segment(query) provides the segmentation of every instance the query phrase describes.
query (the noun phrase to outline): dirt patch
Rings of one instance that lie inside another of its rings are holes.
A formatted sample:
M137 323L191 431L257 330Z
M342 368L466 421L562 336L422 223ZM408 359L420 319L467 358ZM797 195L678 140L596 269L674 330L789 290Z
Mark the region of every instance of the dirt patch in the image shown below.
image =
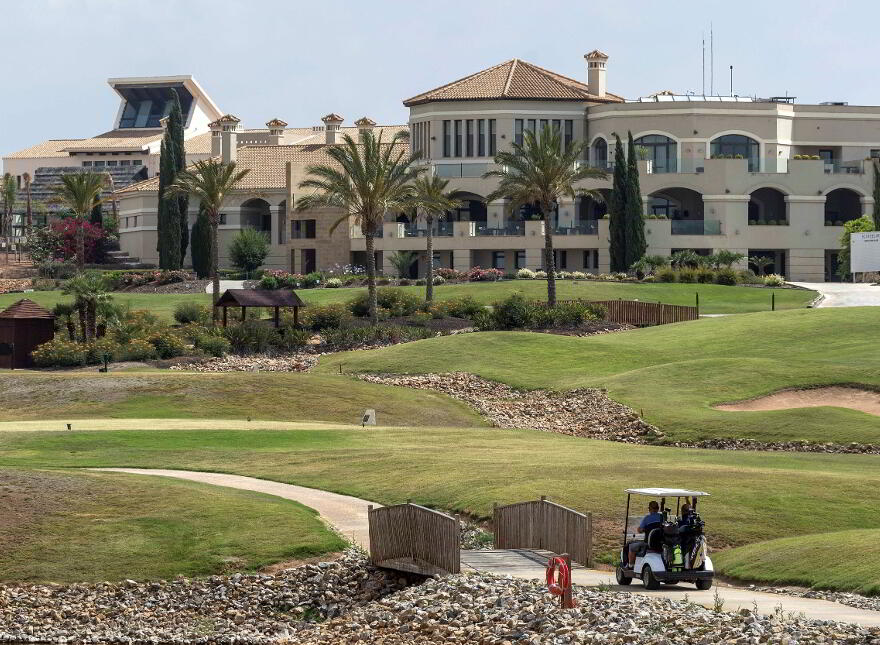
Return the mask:
M211 282L208 280L196 280L192 281L178 282L159 285L155 283L150 283L135 287L122 290L127 293L173 294L205 294L207 286Z
M293 569L304 565L313 564L317 564L321 562L329 562L338 560L345 555L341 552L335 552L308 558L291 560L275 563L262 568L258 572L265 574L274 575L286 570Z
M880 416L880 393L860 388L840 386L803 389L787 390L749 400L712 406L717 409L727 411L765 411L827 406L852 409L874 415Z

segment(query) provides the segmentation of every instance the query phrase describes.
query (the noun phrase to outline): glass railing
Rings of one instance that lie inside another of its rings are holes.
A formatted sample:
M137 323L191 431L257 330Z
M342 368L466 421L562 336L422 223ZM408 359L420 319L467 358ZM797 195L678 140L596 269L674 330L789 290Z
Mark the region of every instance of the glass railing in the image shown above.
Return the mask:
M826 160L824 163L824 170L826 174L864 174L864 168L861 161L854 161Z
M426 235L426 231L424 228L420 228L417 224L409 224L403 223L399 225L399 232L402 233L399 237L422 237Z
M445 163L443 164L435 164L434 167L435 176L443 178L480 178L483 174L489 170L489 163Z
M441 221L439 222L435 222L433 230L433 236L439 236L444 237L453 235L453 222L449 221Z
M591 220L572 227L557 227L553 233L557 235L598 235L598 220Z
M521 236L525 235L525 228L523 222L511 222L502 227L489 227L485 224L473 223L471 234L477 236Z
M653 174L660 174L677 173L678 171L677 159L672 158L661 162L654 160L648 160L648 173Z
M676 235L721 235L721 223L717 220L671 220L671 234Z

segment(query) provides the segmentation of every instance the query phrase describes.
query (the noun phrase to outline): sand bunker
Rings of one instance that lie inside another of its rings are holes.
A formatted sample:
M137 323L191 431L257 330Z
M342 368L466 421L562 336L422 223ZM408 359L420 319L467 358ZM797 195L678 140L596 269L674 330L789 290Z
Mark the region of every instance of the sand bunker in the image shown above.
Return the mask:
M825 406L847 408L875 415L880 416L880 393L852 387L833 386L807 389L781 391L773 394L746 401L716 405L716 409L728 411L763 411Z

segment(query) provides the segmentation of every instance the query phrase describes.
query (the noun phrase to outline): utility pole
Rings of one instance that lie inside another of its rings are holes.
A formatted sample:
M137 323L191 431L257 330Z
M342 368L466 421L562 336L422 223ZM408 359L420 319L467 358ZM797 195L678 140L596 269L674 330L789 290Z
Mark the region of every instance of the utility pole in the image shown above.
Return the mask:
M732 98L733 94L733 65L730 65L730 95Z

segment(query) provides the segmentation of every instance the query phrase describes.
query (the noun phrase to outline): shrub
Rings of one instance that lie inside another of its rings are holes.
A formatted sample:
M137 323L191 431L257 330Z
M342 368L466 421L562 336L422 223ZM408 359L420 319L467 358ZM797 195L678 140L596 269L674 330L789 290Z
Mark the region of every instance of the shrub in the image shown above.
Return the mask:
M390 279L385 277L382 277L376 280L376 284L380 286L386 286L391 284L391 280Z
M459 281L467 279L467 274L451 268L440 267L434 270L435 275L442 277L445 281Z
M715 273L713 270L706 268L702 268L697 271L696 276L699 283L709 284L714 282L715 278Z
M275 338L275 345L277 349L286 352L296 352L307 346L308 342L311 337L311 333L305 330L290 327L280 328Z
M496 281L502 278L503 274L503 271L493 268L482 269L482 268L478 266L470 269L467 275L467 279L472 282L481 281Z
M414 284L417 286L425 286L426 284L426 279L417 279Z
M436 286L436 285L440 285L445 284L446 280L443 276L437 275L435 275L432 280L432 284Z
M736 272L737 283L750 284L761 284L761 278L756 275L753 270L747 269Z
M390 317L409 316L416 312L421 304L421 299L417 294L394 288L377 289L377 307L387 310ZM353 315L360 317L369 316L368 293L364 291L348 304L349 309Z
M398 284L400 286L410 286L412 283L410 279L406 278L403 278L399 279Z
M264 274L261 278L258 284L258 289L269 290L277 290L279 287L279 281L277 277L270 275Z
M229 253L232 264L249 274L260 267L269 253L269 238L266 233L250 228L243 228L236 233L229 245Z
M430 323L433 318L432 314L428 312L417 312L411 316L409 320L411 324L419 326L425 326Z
M606 312L604 307L580 301L559 303L555 308L545 307L543 316L546 327L576 327L588 322L600 320L604 318Z
M349 350L367 346L391 344L414 341L435 336L433 331L423 327L387 325L378 325L370 327L351 327L332 330L322 335L325 346L334 351Z
M535 272L527 268L522 268L517 271L516 275L517 279L535 279Z
M535 279L537 279L542 280L547 279L547 274L544 270L540 270L535 272Z
M28 252L33 263L38 266L51 261L60 256L60 251L62 244L61 236L59 232L49 227L36 227L28 237Z
M264 353L268 351L276 341L276 331L259 321L253 320L248 320L240 324L225 328L225 337L230 342L232 351L237 354Z
M323 285L327 288L340 288L343 284L341 279L333 277L326 280L325 285Z
M785 283L785 279L783 276L776 274L769 274L764 277L763 282L765 286L782 287Z
M122 353L122 347L111 338L105 337L86 344L86 363L91 364L98 364L103 363L105 356L109 362L117 360Z
M575 271L571 273L571 278L574 280L579 280L586 279L587 275L583 272L577 271Z
M154 347L159 358L164 359L180 356L186 353L186 346L183 340L171 331L165 330L155 332L148 337L147 341Z
M477 330L484 331L490 331L495 329L495 318L492 312L486 309L483 309L476 313L471 319Z
M524 297L521 293L514 293L502 301L494 303L493 313L494 327L500 329L529 328L537 316L537 305Z
M120 346L119 360L134 361L139 361L152 360L157 358L158 354L154 345L143 338L134 338Z
M672 283L676 282L678 277L677 272L670 268L660 268L655 273L655 277L657 281L668 283Z
M678 281L682 283L693 283L697 282L697 272L695 269L687 268L682 268L678 273Z
M648 283L652 283L656 282L656 277L653 275L647 275L643 280L643 282Z
M211 334L204 334L197 338L195 343L195 347L214 357L222 357L228 353L231 349L231 343L224 337Z
M733 269L725 268L721 268L715 275L715 280L716 284L723 285L732 286L737 284L737 273Z
M313 272L301 277L300 281L299 279L301 289L302 288L312 288L316 287L322 283L324 277L321 272Z
M559 271L556 273L556 277L561 280L563 280L570 279L571 275L569 272L565 271Z
M37 268L39 276L52 279L68 279L73 277L76 272L76 267L72 262L68 261L48 260L37 265Z
M351 318L351 314L347 305L339 303L334 304L318 305L306 307L302 316L302 322L303 326L314 331L320 331L326 329L335 329L341 327L343 323Z
M208 321L211 316L211 311L207 306L191 301L185 301L177 304L174 311L174 319L179 323L183 325L190 323L203 323Z
M51 341L40 345L32 351L31 355L36 366L43 367L55 367L84 365L86 361L86 347L78 343L56 337Z
M703 261L701 257L698 254L691 250L683 250L675 253L670 257L670 263L672 267L678 269L687 267L691 268L695 268L701 265Z
M77 233L81 223L84 233L85 262L91 264L104 261L106 233L100 225L85 221L80 222L77 218L68 217L52 223L51 228L60 237L60 244L55 253L55 259L73 260L76 254L77 242Z
M446 315L454 317L472 319L479 312L486 309L470 296L463 296L461 297L440 302L436 306Z

